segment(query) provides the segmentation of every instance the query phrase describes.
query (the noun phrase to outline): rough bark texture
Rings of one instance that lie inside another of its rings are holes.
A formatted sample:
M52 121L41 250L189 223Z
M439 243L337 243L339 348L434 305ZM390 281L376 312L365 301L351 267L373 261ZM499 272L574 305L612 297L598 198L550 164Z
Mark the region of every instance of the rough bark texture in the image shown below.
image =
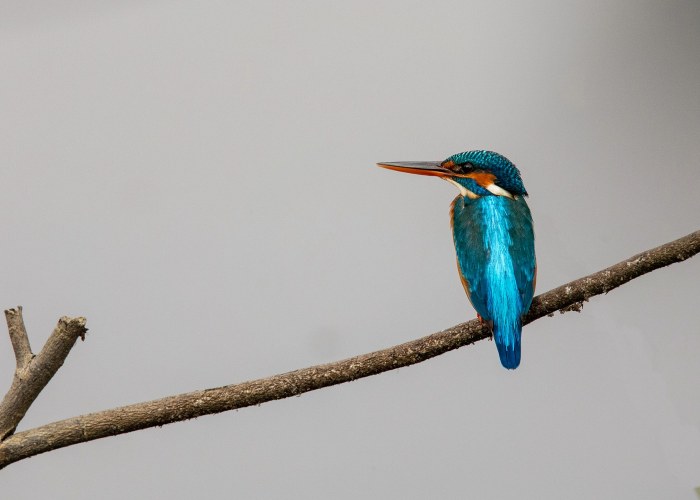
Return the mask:
M259 404L346 382L417 363L488 337L489 330L475 319L440 332L390 348L332 363L314 366L270 377L222 387L198 391L66 419L9 436L0 445L0 468L22 459L58 448L105 437L225 411ZM566 284L536 297L524 322L528 323L557 311L580 311L583 302L596 295L607 292L637 277L654 270L687 259L700 252L700 231L642 253L604 270Z
M79 336L84 339L86 318L72 318L62 317L41 351L38 355L34 356L31 351L27 333L24 325L21 306L16 309L10 309L5 311L6 318L17 364L12 383L10 388L0 404L0 441L13 433L16 427L26 413L32 403L62 365Z

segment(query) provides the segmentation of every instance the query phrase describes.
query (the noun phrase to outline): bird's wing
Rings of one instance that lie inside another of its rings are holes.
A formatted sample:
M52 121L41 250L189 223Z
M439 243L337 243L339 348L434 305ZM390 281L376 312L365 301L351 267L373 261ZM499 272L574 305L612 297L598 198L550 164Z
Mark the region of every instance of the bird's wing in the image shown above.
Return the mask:
M458 271L468 297L478 314L487 320L491 319L486 306L487 288L485 280L486 272L485 268L488 260L488 252L484 245L483 232L484 228L478 216L471 200L466 199L460 195L456 197L451 206L451 221L456 252Z
M459 196L452 202L451 219L459 273L470 300L477 312L485 319L491 319L487 306L489 291L487 265L490 254L485 242L484 232L489 230L488 224L494 221L486 221L481 200L469 200ZM534 292L534 283L536 270L533 225L529 209L523 197L519 196L514 199L498 199L502 203L507 203L506 217L500 220L498 224L506 224L511 241L508 251L513 267L513 272L521 301L521 315L528 311Z
M529 208L524 198L520 196L511 202L513 207L510 219L510 231L512 242L510 254L513 261L516 280L521 299L522 314L526 313L530 306L534 293L537 267L535 253L533 223Z

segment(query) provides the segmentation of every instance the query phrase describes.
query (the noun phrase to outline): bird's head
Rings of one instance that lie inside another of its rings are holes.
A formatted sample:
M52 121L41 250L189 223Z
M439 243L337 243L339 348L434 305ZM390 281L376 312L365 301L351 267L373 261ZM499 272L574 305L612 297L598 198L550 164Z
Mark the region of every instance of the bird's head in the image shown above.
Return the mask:
M395 162L377 163L380 167L413 174L435 176L445 179L458 187L462 195L471 198L477 198L483 196L505 196L510 198L527 195L519 171L511 161L499 154L491 151L476 150L455 154L443 161Z

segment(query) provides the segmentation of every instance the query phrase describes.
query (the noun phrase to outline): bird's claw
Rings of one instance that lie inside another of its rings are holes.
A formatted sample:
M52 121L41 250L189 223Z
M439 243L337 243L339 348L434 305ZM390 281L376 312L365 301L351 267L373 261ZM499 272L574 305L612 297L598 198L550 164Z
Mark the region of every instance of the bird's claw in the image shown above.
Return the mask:
M479 321L481 325L487 324L487 323L479 313L477 313L477 318ZM491 340L493 340L493 331L491 327L491 330L489 338ZM491 326L493 325L488 325Z

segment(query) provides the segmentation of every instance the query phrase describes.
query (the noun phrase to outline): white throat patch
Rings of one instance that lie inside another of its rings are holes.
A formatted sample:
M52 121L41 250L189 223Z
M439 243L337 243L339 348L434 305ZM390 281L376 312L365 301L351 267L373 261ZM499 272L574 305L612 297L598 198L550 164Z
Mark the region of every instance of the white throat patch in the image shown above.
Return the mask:
M458 188L460 192L463 197L467 197L471 199L476 199L480 197L480 196L469 190L449 177L443 177L441 178L449 182ZM508 191L493 183L484 188L493 194L499 196L503 196L512 199L516 198Z
M466 188L452 179L448 177L441 177L445 180L457 187L463 197L467 197L471 199L476 199L480 196L471 191Z
M491 184L485 188L493 194L499 196L503 196L507 197L511 199L514 199L513 195L508 191L495 184Z

